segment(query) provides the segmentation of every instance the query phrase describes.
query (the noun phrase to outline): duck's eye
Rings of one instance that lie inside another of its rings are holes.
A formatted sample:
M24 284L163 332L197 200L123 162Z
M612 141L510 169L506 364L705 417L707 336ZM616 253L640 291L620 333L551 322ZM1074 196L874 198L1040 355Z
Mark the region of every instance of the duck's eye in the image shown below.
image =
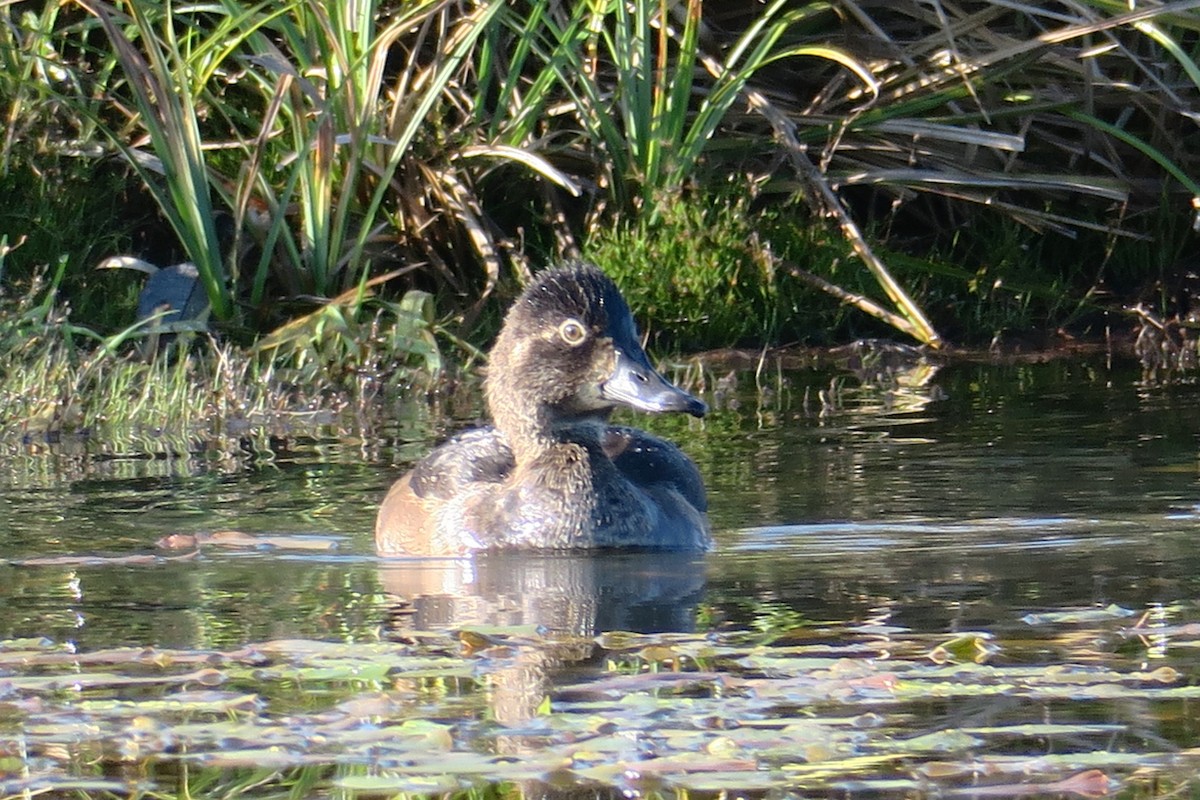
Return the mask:
M573 347L577 346L583 343L587 336L587 331L583 324L575 319L568 319L560 324L558 331L560 336L565 343Z

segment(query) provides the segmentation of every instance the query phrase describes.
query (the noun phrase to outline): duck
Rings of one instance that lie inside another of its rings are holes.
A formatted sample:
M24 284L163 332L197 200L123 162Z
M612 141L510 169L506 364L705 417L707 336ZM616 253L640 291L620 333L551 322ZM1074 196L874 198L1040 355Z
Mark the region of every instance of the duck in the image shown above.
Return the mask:
M547 550L590 551L633 549L702 552L711 548L705 489L697 466L678 446L639 429L610 423L611 414L619 406L652 413L679 412L700 418L708 411L705 402L668 381L649 362L628 304L611 278L590 262L577 262L539 272L510 308L488 357L483 392L492 425L466 431L438 446L391 486L378 511L375 528L376 551L382 556L462 557L490 551Z

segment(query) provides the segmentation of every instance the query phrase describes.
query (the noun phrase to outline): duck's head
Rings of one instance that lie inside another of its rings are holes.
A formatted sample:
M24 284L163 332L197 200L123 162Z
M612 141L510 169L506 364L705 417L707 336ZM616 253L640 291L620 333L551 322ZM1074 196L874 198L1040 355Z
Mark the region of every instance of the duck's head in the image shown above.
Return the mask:
M578 264L541 272L510 309L490 357L486 387L488 403L499 428L515 418L536 418L539 422L604 417L615 407L621 405L649 412L683 411L699 418L708 410L702 401L670 383L654 369L639 342L639 336L628 306L613 281L593 265Z

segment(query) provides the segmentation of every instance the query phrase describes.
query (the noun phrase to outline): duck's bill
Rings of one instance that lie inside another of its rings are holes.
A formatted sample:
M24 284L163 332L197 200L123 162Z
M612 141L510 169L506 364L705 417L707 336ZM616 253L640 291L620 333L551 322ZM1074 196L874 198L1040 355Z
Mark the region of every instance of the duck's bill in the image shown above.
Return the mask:
M601 396L610 401L648 412L684 412L696 417L703 417L707 411L707 405L698 398L670 383L651 366L643 351L632 356L618 349L616 366L611 376L600 387Z

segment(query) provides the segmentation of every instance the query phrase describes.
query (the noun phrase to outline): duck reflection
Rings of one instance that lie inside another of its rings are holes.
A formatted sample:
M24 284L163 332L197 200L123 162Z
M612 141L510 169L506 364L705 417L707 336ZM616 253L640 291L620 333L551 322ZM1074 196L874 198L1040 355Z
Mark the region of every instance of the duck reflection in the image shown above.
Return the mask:
M379 565L379 578L384 591L395 597L394 629L427 630L457 627L535 625L554 633L590 636L603 631L621 630L642 633L694 630L696 609L705 589L705 560L697 554L634 552L592 554L557 552L532 553L496 552L465 559L389 559Z
M383 590L394 597L389 633L399 637L407 632L479 626L536 626L546 632L545 646L518 646L508 663L488 672L483 685L492 719L511 726L532 719L554 684L552 675L569 664L589 660L596 648L590 637L600 632L617 630L645 633L673 631L687 632L695 629L695 612L705 590L705 560L696 554L627 552L600 554L554 552L536 553L500 552L479 555L471 559L389 559L380 563L379 576ZM522 736L500 737L496 745L501 752L520 755L526 746Z

